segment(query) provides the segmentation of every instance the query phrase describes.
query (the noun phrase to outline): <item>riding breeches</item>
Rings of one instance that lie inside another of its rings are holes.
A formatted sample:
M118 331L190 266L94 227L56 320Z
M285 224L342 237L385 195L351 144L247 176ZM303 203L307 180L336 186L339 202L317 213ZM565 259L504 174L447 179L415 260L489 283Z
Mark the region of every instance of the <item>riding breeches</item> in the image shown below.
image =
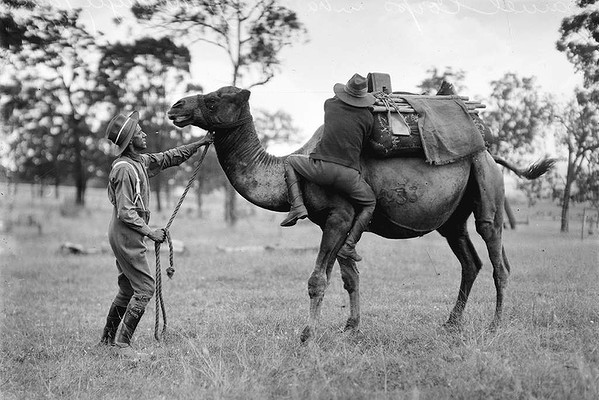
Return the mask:
M287 157L287 161L295 170L299 174L306 179L319 185L331 187L339 191L348 196L351 202L362 207L368 207L374 209L376 202L376 197L374 191L357 170L335 163L317 159L313 159L306 155L292 154Z
M114 305L127 307L136 314L143 312L154 293L155 287L155 282L150 270L146 256L147 248L142 234L130 228L117 218L115 211L113 214L109 228L109 242L116 258L116 264L118 272L118 282L119 290L114 300Z

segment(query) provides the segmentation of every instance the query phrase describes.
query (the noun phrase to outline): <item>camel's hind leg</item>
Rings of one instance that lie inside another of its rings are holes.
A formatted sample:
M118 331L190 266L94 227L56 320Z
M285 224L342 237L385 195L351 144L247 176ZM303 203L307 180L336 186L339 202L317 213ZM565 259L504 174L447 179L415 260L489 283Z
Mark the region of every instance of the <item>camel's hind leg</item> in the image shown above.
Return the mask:
M462 322L463 312L475 280L482 266L482 262L476 251L474 246L470 239L467 229L467 221L472 209L472 204L467 202L469 196L465 196L466 201L461 204L451 217L438 231L441 235L445 237L451 249L458 259L461 265L462 270L460 287L456 303L453 308L447 321L444 326L451 329L460 330L462 326Z
M502 242L504 193L503 177L494 161L488 152L482 152L473 159L473 172L480 196L475 202L474 214L476 221L476 229L485 242L493 268L493 277L496 289L496 307L494 316L489 330L494 331L501 322L504 298L510 271L510 266L505 253Z
M314 336L316 327L320 317L322 301L327 287L329 283L331 273L338 252L345 240L352 223L354 215L353 207L348 203L346 207L334 208L329 214L323 228L323 233L315 267L308 281L308 291L310 299L310 312L308 325L304 329L300 338L303 343Z

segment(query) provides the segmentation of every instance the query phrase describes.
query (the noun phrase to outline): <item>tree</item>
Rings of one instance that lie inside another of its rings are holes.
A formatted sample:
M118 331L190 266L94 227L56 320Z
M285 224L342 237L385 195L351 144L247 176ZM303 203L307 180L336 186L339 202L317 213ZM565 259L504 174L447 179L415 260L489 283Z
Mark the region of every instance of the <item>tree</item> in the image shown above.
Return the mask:
M534 77L520 77L514 73L507 73L500 79L491 82L492 94L486 103L488 107L484 115L484 120L489 126L492 132L496 134L492 139L487 138L492 153L514 162L525 160L535 154L535 140L542 137L553 112L549 99L541 95Z
M456 92L460 95L465 89L464 81L465 79L465 72L461 70L454 71L452 67L447 66L442 74L437 67L432 67L427 70L428 77L424 79L418 87L422 94L435 95L440 88L443 81L446 81L454 85Z
M585 182L590 177L597 174L596 153L599 148L599 105L592 100L596 96L590 91L582 89L577 89L575 101L571 102L562 115L557 117L563 128L561 140L567 151L567 161L566 180L563 193L561 219L561 232L569 232L569 205L573 197L572 189L575 182L580 179L581 188L590 187ZM590 188L596 189L598 185L591 183ZM584 195L579 195L578 198L584 198ZM597 194L589 193L591 197ZM584 174L585 168L588 172Z
M299 130L293 123L291 115L281 110L279 110L273 113L265 110L259 110L254 120L260 141L263 147L267 149L274 144L286 143L288 144L295 143L297 140Z
M537 157L539 153L536 149L547 133L546 127L552 112L551 103L548 98L542 97L534 77L522 78L514 73L506 73L502 78L491 82L492 93L487 101L488 111L483 113L482 117L490 128L491 135L485 135L485 140L492 154L496 154L513 162L528 161L533 157ZM527 196L529 204L534 204L537 198L545 193L546 177L542 177L534 182L518 182L518 188L523 189ZM511 227L515 228L516 222L508 200L506 199L504 206Z
M599 11L597 7L598 0L577 0L578 13L563 19L559 31L560 37L556 44L558 50L564 52L577 71L583 73L583 85L587 90L577 89L575 95L576 101L571 103L560 120L564 128L562 143L566 146L568 154L567 173L563 196L561 226L561 232L568 232L568 209L573 183L577 183L579 191L577 198L588 200L595 203L598 196L597 179L598 173L598 162L597 151L599 140L598 126L599 84Z
M283 49L302 37L305 33L305 29L294 11L278 4L278 0L256 0L252 1L232 0L200 0L181 2L174 2L166 0L144 1L133 3L131 9L136 18L149 24L155 29L162 29L173 38L179 40L183 37L190 42L204 42L222 49L231 68L231 85L249 88L267 83L273 78L280 64L279 54ZM231 226L237 222L236 207L237 194L230 184L227 184L225 207L225 219Z
M0 95L9 97L8 101L2 101L3 131L10 127L17 142L13 142L11 155L18 173L26 176L25 165L49 167L44 173L37 172L39 168L31 170L39 180L52 175L57 186L62 176L72 177L76 187L76 203L83 206L87 180L94 171L92 157L101 153L96 151L99 145L87 123L88 118L93 118L93 102L91 94L94 90L95 70L88 60L93 60L96 52L97 37L91 35L79 21L80 9L62 10L34 5L26 1L10 1L8 5L29 8L25 14L2 5L0 19L6 23L0 31L0 44L7 49L8 66L2 71L11 75L11 84L1 88Z
M157 39L144 37L129 44L117 43L102 46L102 56L99 63L98 86L101 97L97 100L110 103L111 107L120 110L138 110L140 114L140 124L148 134L148 151L153 152L162 151L166 148L174 147L180 140L178 132L168 121L166 113L170 105L167 102L168 94L175 90L189 79L190 52L186 47L176 45L168 38ZM168 170L152 178L152 187L156 196L158 211L162 210L161 191L169 186L163 184L173 178L176 170Z
M595 208L599 210L599 152L597 151L589 153L589 160L586 166L580 170L579 175L577 178L577 183L579 190L579 195L578 202L588 202Z
M599 9L595 5L599 0L577 0L576 3L580 9L578 13L563 19L559 31L560 37L557 43L557 49L565 53L569 61L575 66L576 70L583 73L584 83L585 88L595 88L594 95L599 95L599 88L595 87L599 84ZM594 101L599 102L599 97L594 97Z
M38 88L27 84L36 78L29 77L22 82L16 82L12 80L13 85L0 87L0 92L7 96L2 103L2 126L10 151L3 155L6 166L16 174L19 180L31 182L39 182L43 187L52 178L58 186L60 178L59 172L61 168L59 157L62 139L62 130L54 128L52 105L58 102L51 87L45 86ZM29 109L28 104L34 104L39 106ZM27 128L26 130L19 124L24 124ZM23 73L20 77L27 77Z

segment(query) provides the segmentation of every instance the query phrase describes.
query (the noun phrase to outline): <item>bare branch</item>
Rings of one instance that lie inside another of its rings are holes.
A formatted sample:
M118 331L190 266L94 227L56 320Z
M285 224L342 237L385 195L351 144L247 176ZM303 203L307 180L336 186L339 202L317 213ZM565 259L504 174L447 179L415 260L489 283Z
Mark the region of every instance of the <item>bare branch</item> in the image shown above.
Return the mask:
M248 86L248 89L250 89L256 86L264 85L265 84L271 80L274 76L274 74L270 73L263 79L264 80L258 81Z

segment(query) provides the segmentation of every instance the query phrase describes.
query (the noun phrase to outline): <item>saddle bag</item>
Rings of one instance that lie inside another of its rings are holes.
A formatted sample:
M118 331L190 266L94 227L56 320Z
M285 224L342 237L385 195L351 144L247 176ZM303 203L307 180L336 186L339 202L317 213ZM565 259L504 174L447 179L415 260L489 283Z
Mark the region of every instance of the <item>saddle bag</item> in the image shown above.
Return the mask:
M396 113L374 112L374 128L368 142L367 149L368 153L377 158L385 158L401 156L408 157L424 157L424 152L420 135L417 124L418 118L416 114L406 114L405 121L409 130L407 135L403 134L395 134L392 126L389 122L389 118L404 118Z
M367 143L366 150L369 155L375 158L408 157L425 157L424 150L418 126L418 115L413 113L397 115L397 113L377 112L373 112L374 118L374 129ZM409 128L409 135L399 134L392 127L389 122L389 115L392 118L402 117ZM471 114L472 121L484 139L493 136L488 127L477 114ZM487 141L484 142L488 145Z

